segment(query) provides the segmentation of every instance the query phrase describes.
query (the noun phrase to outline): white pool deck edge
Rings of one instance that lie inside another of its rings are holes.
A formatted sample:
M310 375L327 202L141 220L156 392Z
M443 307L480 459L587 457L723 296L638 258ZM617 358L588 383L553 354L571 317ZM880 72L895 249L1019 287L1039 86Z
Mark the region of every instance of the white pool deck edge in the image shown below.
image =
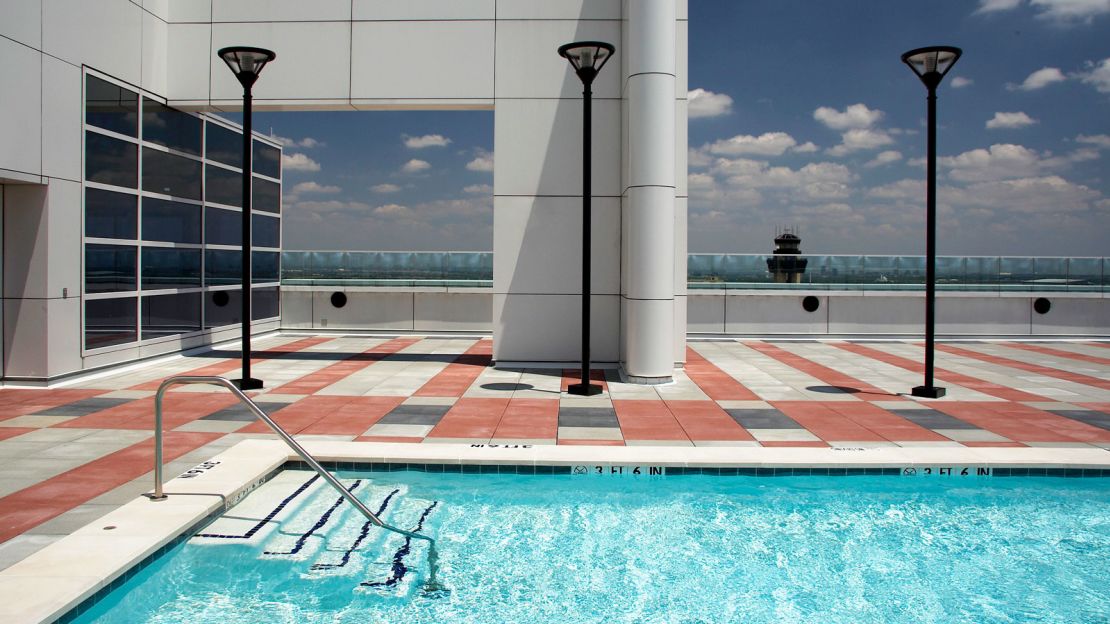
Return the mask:
M287 461L300 458L280 440L245 440L214 457L188 477L178 477L164 484L168 499L156 502L141 496L0 572L0 622L16 624L52 621L61 617L151 555L211 515L235 504ZM509 465L556 465L775 468L922 468L926 467L1055 468L1110 469L1110 450L1095 448L1045 448L891 447L860 449L732 447L676 447L504 446L449 444L424 445L335 441L303 442L308 452L322 462Z

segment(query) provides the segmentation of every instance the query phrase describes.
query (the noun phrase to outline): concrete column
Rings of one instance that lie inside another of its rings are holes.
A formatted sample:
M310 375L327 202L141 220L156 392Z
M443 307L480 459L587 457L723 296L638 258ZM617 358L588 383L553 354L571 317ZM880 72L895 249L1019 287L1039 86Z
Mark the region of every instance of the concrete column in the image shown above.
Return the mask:
M625 276L622 298L624 303L623 366L631 380L643 383L663 383L671 380L675 359L675 197L676 193L675 162L676 0L633 0L626 4L626 76L624 96L627 101L628 129L626 138L628 166L622 198L624 218Z

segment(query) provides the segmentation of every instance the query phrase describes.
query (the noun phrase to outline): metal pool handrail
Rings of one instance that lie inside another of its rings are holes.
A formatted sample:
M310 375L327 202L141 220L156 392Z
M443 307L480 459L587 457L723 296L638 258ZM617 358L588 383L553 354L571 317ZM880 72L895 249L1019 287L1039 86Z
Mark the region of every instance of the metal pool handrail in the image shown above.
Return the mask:
M216 376L175 376L166 379L161 383L155 396L155 459L154 474L155 486L154 493L149 498L155 501L167 499L163 489L163 425L162 406L164 393L173 385L201 384L216 385L226 388L258 418L264 422L320 476L372 523L382 528L407 537L424 540L429 543L429 557L430 574L426 589L434 590L439 588L436 582L438 556L435 539L425 535L391 526L383 521L349 491L329 472L325 469L291 436L276 423L247 396L228 379Z

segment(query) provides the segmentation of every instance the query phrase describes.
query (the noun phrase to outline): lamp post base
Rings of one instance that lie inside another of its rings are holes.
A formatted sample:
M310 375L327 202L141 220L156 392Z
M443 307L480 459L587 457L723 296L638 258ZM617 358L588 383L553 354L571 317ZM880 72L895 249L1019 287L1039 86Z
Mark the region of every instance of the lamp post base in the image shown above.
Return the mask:
M567 391L569 394L583 396L593 396L603 393L601 385L577 383L575 384L570 384Z
M233 384L242 391L262 389L264 386L262 380L255 378L246 378L244 379L238 379L232 380Z
M946 395L946 389L942 387L930 386L918 386L913 388L911 392L912 396L937 399Z

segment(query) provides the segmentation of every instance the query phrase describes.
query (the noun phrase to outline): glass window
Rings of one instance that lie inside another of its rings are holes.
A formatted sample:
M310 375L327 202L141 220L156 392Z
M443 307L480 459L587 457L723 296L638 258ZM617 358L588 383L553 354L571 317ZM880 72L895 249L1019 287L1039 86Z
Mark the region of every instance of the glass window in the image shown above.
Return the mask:
M252 245L258 247L271 247L275 248L280 247L280 219L253 214L252 217Z
M221 125L209 122L206 126L205 152L207 158L233 167L242 168L243 142L242 134L228 129Z
M205 328L218 327L240 323L242 309L241 290L223 290L205 293Z
M136 299L132 297L121 298L85 300L85 349L91 349L136 341L137 336L136 325Z
M205 187L206 201L241 207L242 203L243 188L242 174L210 165L205 168Z
M143 340L197 331L201 330L201 292L142 297L141 306L141 335Z
M205 283L210 286L225 285L238 285L242 283L241 252L229 250L205 250Z
M138 94L88 74L86 78L86 124L134 137L137 137L138 117Z
M280 158L281 154L279 149L255 140L253 143L252 162L252 168L254 172L274 178L280 178Z
M201 244L201 206L147 197L142 199L142 236L144 240L194 244Z
M92 132L86 132L86 180L101 183L130 188L137 188L138 181L137 152L137 145Z
M264 211L275 213L280 213L281 202L280 193L280 185L276 183L255 177L257 178L253 178L252 207L253 210Z
M143 190L184 198L197 200L201 200L201 162L195 160L149 148L143 148Z
M199 156L201 152L201 120L193 115L174 109L152 100L143 98L143 140Z
M242 213L217 208L207 207L205 211L205 243L211 245L242 245Z
M142 251L142 289L147 290L197 287L201 286L201 249L185 249L144 247Z
M251 276L252 283L279 282L279 252L252 252L252 272Z
M97 189L87 188L85 194L85 237L94 237L126 239L135 239L137 235L137 196Z
M87 244L85 248L85 293L93 293L136 290L136 247L111 245Z
M251 312L252 320L256 320L277 317L280 313L279 309L280 301L279 287L274 287L258 288L252 289Z

